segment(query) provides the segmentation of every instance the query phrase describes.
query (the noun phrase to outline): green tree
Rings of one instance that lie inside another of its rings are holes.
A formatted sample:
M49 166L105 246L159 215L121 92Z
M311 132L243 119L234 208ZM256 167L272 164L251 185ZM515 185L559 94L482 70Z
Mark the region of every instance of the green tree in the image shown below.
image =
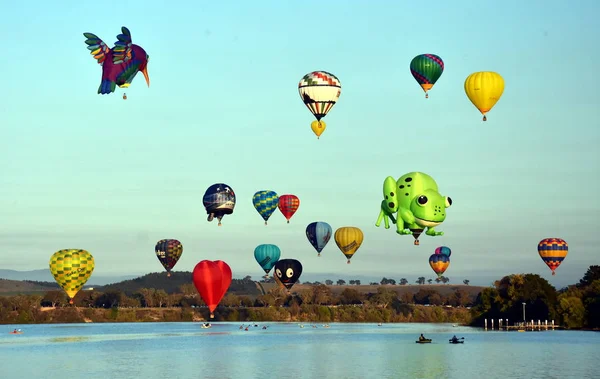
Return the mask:
M560 316L560 324L569 329L582 328L586 320L586 312L583 301L579 297L570 296L567 294L561 294L558 298L558 304L557 309Z
M400 285L406 285L408 284L408 280L405 278L401 278L399 282Z
M592 284L595 280L600 280L600 265L593 265L588 268L588 269L581 280L580 281L580 286L588 286Z

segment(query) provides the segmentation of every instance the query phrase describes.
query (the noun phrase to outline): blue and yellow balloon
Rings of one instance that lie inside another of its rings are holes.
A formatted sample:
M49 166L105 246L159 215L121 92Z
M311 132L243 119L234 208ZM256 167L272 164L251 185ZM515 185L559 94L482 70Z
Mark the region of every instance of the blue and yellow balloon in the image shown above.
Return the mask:
M540 256L545 263L550 269L552 271L552 275L555 275L555 271L560 265L568 254L568 245L565 240L558 238L547 238L540 241L538 245L538 252Z
M450 264L450 259L448 256L440 254L432 254L429 258L429 263L434 272L437 274L438 278L442 276L445 271L446 271Z
M263 190L255 193L252 200L255 208L265 221L265 225L267 225L267 222L270 217L278 207L279 197L277 193L273 191L269 190Z

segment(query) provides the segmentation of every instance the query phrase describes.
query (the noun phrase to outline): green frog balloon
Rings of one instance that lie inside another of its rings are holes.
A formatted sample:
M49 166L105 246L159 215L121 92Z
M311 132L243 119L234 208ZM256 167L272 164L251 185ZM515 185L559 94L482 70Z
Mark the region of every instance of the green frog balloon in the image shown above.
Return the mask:
M452 205L451 197L443 196L438 192L438 186L433 178L423 172L411 172L400 177L397 181L392 177L386 177L383 186L384 199L381 204L380 214L375 225L379 227L383 219L386 229L390 229L389 218L397 227L397 233L404 235L412 234L415 239L414 245L419 245L419 235L427 228L426 234L430 236L442 236L443 232L433 230L446 219L446 209Z

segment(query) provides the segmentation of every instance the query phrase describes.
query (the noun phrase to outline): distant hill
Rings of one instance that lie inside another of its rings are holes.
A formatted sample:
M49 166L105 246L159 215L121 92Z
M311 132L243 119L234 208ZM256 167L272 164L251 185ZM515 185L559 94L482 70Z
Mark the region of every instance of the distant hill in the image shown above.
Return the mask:
M10 296L20 294L43 294L46 292L59 289L59 285L54 282L53 283L47 282L21 281L2 279L0 279L0 295L5 296Z
M148 288L161 289L168 293L173 293L180 292L180 286L192 283L192 273L186 271L182 272L174 271L169 278L165 272L157 273L151 273L134 279L126 280L120 282L94 288L95 290L102 291L117 290L122 291L129 296L143 288ZM259 296L261 292L254 281L250 280L237 279L233 279L228 292L240 295Z
M21 271L5 269L0 269L0 278L4 279L22 281L28 280L33 281L48 282L53 283L54 279L49 269L41 269L26 271ZM135 278L139 275L111 276L101 276L92 274L88 285L95 286L108 284L118 282L129 279Z

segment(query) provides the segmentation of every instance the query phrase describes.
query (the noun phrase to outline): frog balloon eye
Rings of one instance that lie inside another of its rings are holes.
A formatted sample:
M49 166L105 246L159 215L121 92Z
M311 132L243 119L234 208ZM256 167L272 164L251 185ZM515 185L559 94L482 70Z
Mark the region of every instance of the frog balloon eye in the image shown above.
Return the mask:
M418 197L417 202L419 205L423 206L427 204L428 200L428 198L424 195L422 195Z
M445 197L445 204L446 208L449 208L452 204L452 199L449 197Z
M282 276L282 274L280 270L278 269L277 268L275 272L276 274L280 279Z
M286 275L288 278L292 278L294 274L294 273L293 269L289 268L286 271Z

